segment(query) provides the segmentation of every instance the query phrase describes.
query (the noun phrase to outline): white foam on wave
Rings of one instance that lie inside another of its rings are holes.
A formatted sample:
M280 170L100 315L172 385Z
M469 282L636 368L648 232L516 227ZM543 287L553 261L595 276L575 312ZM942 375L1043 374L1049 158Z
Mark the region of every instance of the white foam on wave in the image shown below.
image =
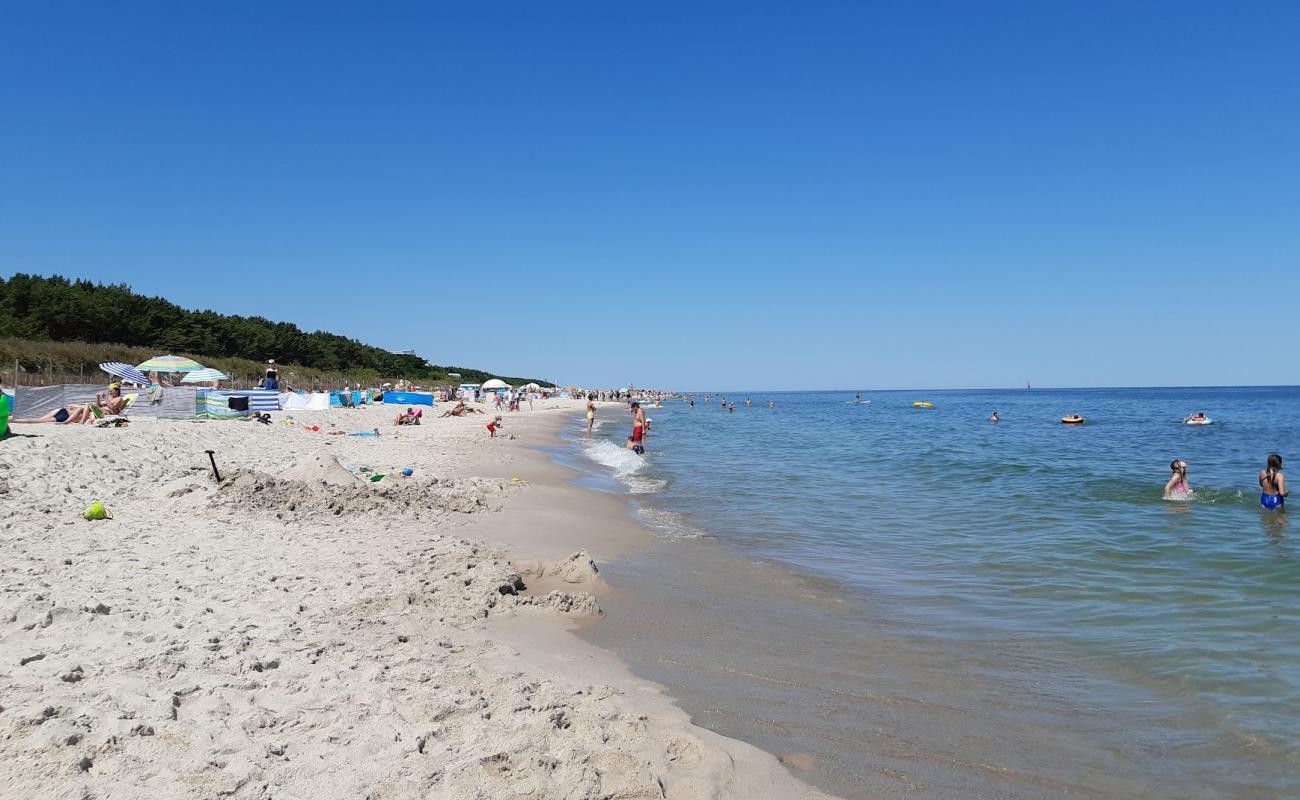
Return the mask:
M666 484L664 481L646 477L640 474L646 465L645 458L626 448L604 439L585 441L582 450L589 459L612 469L614 477L629 487L631 492L637 494L646 494L660 492Z
M638 518L655 533L663 538L674 540L703 538L706 534L688 523L685 517L680 514L643 505L637 512Z
M601 439L584 443L583 451L586 456L596 462L612 468L616 477L621 478L633 475L645 467L645 458L630 450L607 440Z

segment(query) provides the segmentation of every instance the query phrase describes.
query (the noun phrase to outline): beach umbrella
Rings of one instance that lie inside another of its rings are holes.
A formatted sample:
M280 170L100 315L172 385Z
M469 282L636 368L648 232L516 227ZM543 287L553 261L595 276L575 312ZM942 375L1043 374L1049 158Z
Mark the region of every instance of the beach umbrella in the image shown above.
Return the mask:
M130 382L146 385L150 383L149 378L144 374L130 365L120 362L107 362L99 364L100 369L113 376Z
M482 389L487 390L492 390L507 389L511 388L507 383L499 379L494 378L484 382L481 386Z
M190 359L172 355L165 355L152 358L140 364L136 365L136 369L145 372L153 371L164 372L190 372L196 370L204 369L203 365Z
M210 368L204 368L190 372L182 379L181 383L199 383L224 380L228 380L229 376L216 369Z

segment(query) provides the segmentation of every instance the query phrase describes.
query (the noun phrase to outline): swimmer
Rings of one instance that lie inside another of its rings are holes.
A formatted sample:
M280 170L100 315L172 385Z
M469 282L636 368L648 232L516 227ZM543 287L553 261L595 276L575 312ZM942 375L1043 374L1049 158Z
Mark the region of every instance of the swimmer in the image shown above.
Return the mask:
M1285 499L1288 495L1283 474L1283 460L1279 454L1274 453L1268 456L1266 469L1259 473L1258 479L1262 491L1260 501L1262 507L1267 510L1285 510Z
M768 403L769 408L774 409L776 408L776 401L769 401L769 405Z
M1189 487L1187 480L1188 464L1184 461L1175 458L1170 464L1171 476L1164 488L1164 500L1189 500L1195 492Z
M1203 424L1207 418L1205 412L1202 411L1184 418L1184 423L1194 423Z
M860 392L859 392L855 394L855 398L854 402L855 404L859 404L863 401L861 401L861 396Z
M994 411L990 419L991 422L996 423L1000 422L1000 416L998 412Z

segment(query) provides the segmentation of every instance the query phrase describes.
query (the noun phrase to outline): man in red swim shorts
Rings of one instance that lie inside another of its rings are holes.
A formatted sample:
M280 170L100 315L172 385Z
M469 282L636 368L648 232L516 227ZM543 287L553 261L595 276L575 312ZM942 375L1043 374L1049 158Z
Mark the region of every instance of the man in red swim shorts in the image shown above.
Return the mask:
M633 428L631 440L631 449L639 453L643 452L643 441L646 424L645 412L641 408L639 402L634 401L631 405L631 411L633 415Z

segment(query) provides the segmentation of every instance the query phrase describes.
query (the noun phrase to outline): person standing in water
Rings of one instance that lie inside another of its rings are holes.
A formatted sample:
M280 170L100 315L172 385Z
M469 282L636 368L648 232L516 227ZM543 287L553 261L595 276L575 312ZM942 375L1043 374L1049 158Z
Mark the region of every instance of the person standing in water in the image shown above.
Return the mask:
M1163 496L1165 500L1185 501L1191 498L1194 493L1187 481L1188 464L1184 461L1175 458L1170 464L1171 476L1164 488Z
M1000 422L1000 416L998 412L994 411L989 421L996 423Z
M1265 510L1285 510L1285 499L1288 495L1283 474L1283 460L1279 454L1274 453L1268 456L1266 469L1260 472L1258 478L1261 489L1260 503Z
M593 431L594 423L596 415L596 407L591 394L588 394L586 407L587 429L587 434L591 435Z
M643 442L646 424L646 419L645 414L641 407L639 402L635 401L631 405L631 411L633 415L633 428L631 440L632 449L640 454L642 453L644 448Z

